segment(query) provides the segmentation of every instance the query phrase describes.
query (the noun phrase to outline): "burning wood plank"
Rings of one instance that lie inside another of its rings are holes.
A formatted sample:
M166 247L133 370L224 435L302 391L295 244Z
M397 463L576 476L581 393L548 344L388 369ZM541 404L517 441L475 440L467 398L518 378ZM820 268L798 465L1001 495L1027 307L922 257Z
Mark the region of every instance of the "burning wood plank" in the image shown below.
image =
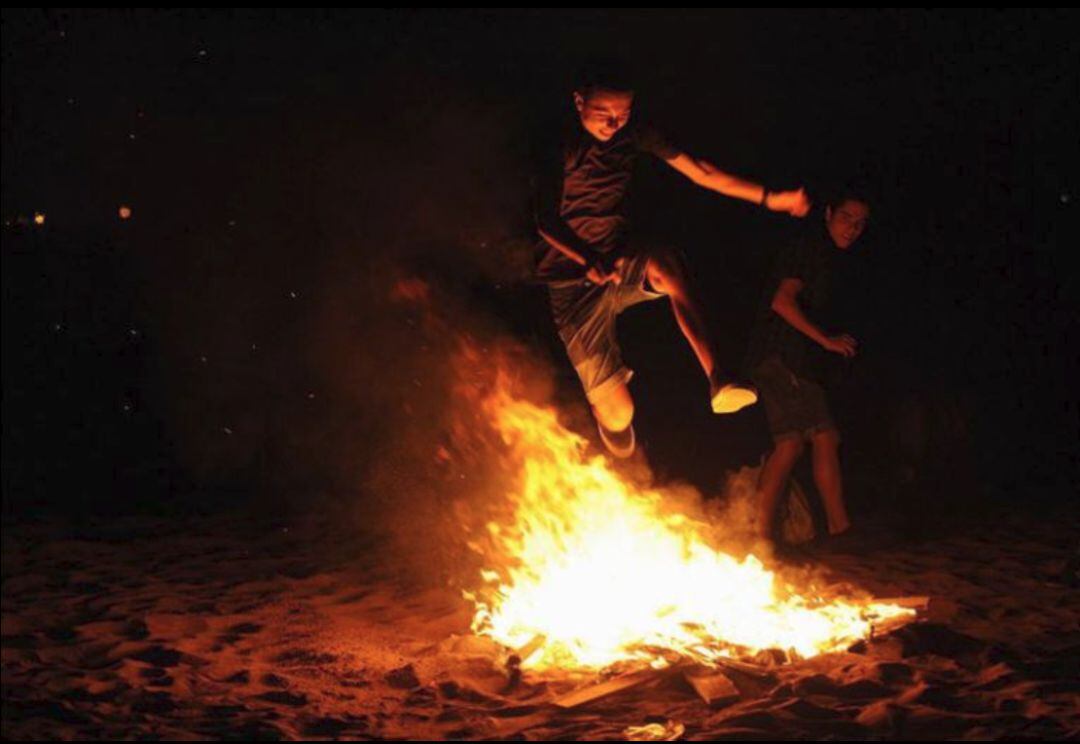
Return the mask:
M542 634L537 634L526 644L510 654L506 661L506 670L508 674L508 689L514 689L521 683L522 675L521 665L546 644L547 640L546 636Z
M884 635L917 620L928 612L931 600L929 596L916 595L896 597L868 599L865 604L893 605L912 610L917 614L913 615L902 615L875 620L871 625L870 635L871 639Z
M542 634L537 634L527 643L512 653L507 660L507 665L512 668L519 667L546 644L547 640L546 636Z

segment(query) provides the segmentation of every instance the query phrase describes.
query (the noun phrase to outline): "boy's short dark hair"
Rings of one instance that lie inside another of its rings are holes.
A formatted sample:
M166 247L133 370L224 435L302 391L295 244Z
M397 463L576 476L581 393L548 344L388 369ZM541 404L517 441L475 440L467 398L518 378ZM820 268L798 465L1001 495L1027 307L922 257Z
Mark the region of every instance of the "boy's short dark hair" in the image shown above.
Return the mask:
M627 64L617 59L591 60L580 67L575 79L575 90L587 98L593 91L602 90L624 92L632 92L635 88L634 77Z
M834 184L826 188L823 193L823 204L835 210L849 201L859 202L868 206L872 206L872 200L869 194L869 189L862 184L854 183L844 183L842 184Z

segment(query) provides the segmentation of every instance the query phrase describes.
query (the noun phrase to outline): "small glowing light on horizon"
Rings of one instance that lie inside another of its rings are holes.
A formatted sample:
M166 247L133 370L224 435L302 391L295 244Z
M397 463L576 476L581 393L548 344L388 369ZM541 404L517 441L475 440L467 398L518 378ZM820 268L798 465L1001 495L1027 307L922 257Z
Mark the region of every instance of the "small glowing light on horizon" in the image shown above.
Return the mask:
M127 220L131 218L132 214L132 210L129 206L125 205L120 205L118 209L118 215L121 220Z
M41 212L35 212L33 216L33 220L34 224L39 225L43 225L46 219L45 214Z

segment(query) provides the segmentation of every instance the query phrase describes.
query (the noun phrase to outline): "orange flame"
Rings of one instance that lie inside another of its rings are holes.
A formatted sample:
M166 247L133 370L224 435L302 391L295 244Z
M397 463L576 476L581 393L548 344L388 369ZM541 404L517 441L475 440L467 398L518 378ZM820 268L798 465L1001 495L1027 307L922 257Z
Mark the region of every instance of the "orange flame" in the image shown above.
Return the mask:
M547 642L524 665L534 669L599 669L620 661L637 660L658 664L673 653L707 663L720 658L746 655L777 647L798 658L841 649L870 633L872 622L915 613L894 605L842 601L799 595L751 554L741 560L710 546L708 524L666 510L662 491L638 487L619 477L602 456L588 456L584 439L560 425L555 411L512 397L501 384L484 401L483 408L521 469L510 495L516 510L511 524L489 523L490 567L482 571L482 587L465 595L476 605L472 630L516 649L543 635Z

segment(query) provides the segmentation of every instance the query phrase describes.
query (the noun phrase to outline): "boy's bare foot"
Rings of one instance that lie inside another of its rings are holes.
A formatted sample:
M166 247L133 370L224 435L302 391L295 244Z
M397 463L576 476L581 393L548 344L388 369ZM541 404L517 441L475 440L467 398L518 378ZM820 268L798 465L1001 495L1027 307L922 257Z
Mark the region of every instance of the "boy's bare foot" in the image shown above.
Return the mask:
M816 551L823 554L859 554L865 552L868 546L865 534L860 533L849 526L841 532L827 535L816 547Z

